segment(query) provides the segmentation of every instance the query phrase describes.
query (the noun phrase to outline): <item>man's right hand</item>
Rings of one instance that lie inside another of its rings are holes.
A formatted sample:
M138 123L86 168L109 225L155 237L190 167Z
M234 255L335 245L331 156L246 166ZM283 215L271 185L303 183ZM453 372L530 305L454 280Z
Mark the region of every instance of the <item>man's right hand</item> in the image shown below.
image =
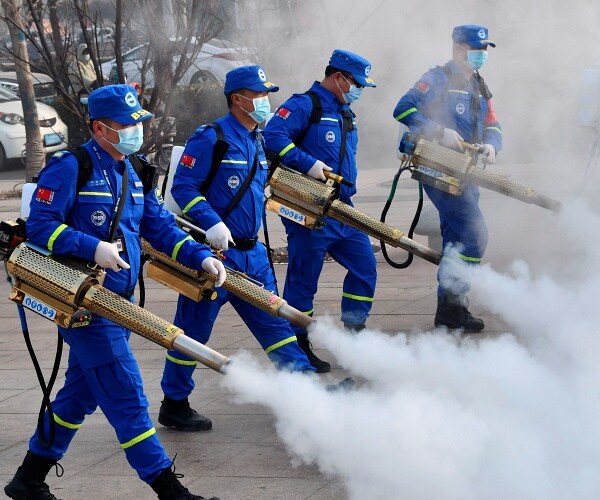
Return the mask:
M120 269L129 269L130 267L128 263L121 259L116 245L105 241L100 241L95 249L94 260L98 265L104 268L109 268L116 272L120 271Z
M452 149L457 150L462 152L464 149L461 143L463 139L458 133L458 132L453 129L445 128L442 133L442 137L440 140L440 144L444 146Z
M318 159L312 166L307 173L307 175L318 180L325 181L327 180L324 174L324 171L332 171L332 168L327 165L323 162Z
M229 246L229 241L232 241L232 237L230 232L226 225L222 222L218 222L218 223L209 228L206 232L206 239L211 246L217 249L228 250Z

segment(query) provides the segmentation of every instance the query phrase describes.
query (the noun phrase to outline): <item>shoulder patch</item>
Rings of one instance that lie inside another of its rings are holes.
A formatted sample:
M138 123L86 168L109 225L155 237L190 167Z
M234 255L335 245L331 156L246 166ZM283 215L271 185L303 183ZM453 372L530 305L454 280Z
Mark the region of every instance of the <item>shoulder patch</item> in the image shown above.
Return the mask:
M180 164L190 169L194 167L196 160L196 158L186 153L184 154L183 154L180 160Z
M423 80L421 80L415 84L415 88L424 94L428 92L430 88L430 85L426 82Z
M283 107L279 107L276 113L276 115L284 119L288 119L287 118L291 113L292 112L288 109Z

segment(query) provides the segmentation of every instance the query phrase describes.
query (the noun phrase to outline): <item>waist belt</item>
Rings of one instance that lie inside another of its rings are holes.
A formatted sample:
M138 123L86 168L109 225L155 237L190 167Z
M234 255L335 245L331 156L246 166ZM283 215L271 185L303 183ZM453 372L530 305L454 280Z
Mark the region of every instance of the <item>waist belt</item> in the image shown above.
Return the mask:
M232 239L235 244L235 249L242 251L248 251L254 248L258 240L258 236L251 238L239 238L232 235Z
M123 292L113 292L120 296L128 300L132 299L131 298L134 294L134 289L131 289L131 290Z

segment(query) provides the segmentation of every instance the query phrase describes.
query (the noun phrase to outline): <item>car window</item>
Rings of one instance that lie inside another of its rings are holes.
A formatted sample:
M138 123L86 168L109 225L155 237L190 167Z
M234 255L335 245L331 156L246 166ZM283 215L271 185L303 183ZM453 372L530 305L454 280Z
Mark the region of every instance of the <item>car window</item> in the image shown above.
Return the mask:
M14 93L7 89L3 87L0 87L0 102L8 102L12 101L19 100L19 97Z
M141 46L137 48L124 55L123 60L126 62L144 60L146 56L147 48L147 46Z

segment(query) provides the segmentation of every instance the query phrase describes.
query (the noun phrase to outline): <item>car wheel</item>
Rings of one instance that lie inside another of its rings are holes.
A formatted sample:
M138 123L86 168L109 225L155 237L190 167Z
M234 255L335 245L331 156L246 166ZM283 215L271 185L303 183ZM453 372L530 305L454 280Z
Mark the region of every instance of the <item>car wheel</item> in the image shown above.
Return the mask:
M0 170L2 170L6 169L7 165L6 153L1 143L0 144Z
M205 85L219 83L218 78L214 74L207 71L197 71L192 77L190 81L190 85Z

